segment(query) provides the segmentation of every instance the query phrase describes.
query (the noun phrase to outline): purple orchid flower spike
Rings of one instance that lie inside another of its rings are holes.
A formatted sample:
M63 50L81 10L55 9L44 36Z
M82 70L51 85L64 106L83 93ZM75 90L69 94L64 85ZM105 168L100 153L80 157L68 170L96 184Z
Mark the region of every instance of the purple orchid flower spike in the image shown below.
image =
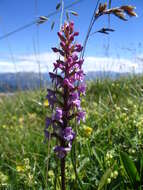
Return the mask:
M74 31L74 22L68 22L63 25L60 32L57 33L60 40L60 48L55 47L51 49L54 51L52 52L59 53L60 57L53 63L54 69L53 67L53 72L50 72L49 75L56 90L55 91L50 89L47 90L48 94L47 93L47 98L52 109L53 113L51 117L47 117L46 122L45 134L45 138L49 139L49 133L51 132L51 137L57 137L59 141L58 145L54 149L55 154L61 159L65 158L67 154L72 148L72 144L77 134L73 131L72 127L69 127L72 119L76 118L78 124L80 121L85 119L85 113L81 107L81 96L85 94L85 89L86 89L84 81L84 73L82 69L83 61L85 60L78 58L78 53L82 51L82 45L74 41L75 37L79 35L79 33ZM54 132L48 131L50 125L53 129Z

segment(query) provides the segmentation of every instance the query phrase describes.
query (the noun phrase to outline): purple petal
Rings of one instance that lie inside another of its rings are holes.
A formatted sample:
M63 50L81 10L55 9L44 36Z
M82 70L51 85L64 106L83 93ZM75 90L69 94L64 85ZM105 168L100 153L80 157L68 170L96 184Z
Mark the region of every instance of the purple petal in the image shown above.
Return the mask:
M77 99L73 101L72 104L79 108L80 106L80 100Z
M78 57L76 53L75 52L72 56L73 60L76 61L78 60Z
M85 111L79 111L77 114L77 122L80 123L80 119L81 120L85 121L85 113L86 115Z
M79 94L76 92L74 92L70 94L70 99L69 97L70 101L73 101L79 99Z
M48 128L52 123L52 119L48 117L46 119L46 128Z
M66 40L64 36L63 37L62 32L59 32L57 33L61 41L65 42Z
M64 147L58 146L57 145L54 149L54 151L59 158L64 158L66 156L67 152Z
M64 81L64 85L68 86L70 89L74 88L74 85L68 80L70 79L65 78Z
M78 87L78 91L80 95L81 94L85 95L86 88L86 84L85 83L81 83Z
M49 132L45 129L44 131L45 137L45 142L48 140L50 140L50 136L51 136Z
M75 47L75 51L77 52L81 52L83 48L81 45L82 44L76 44Z
M55 47L52 48L53 52L57 53L58 52L63 56L64 56L64 52L61 50Z
M69 24L70 33L72 33L74 29L74 22L72 20Z
M51 107L54 107L55 102L56 104L57 99L54 91L53 91L49 89L47 91L48 93L46 97L48 100Z
M79 34L79 32L74 32L74 36L78 36Z
M55 120L62 122L62 120L61 120L63 116L63 112L62 109L57 107L56 110L55 114L53 114L52 119Z
M77 72L75 72L75 79L82 82L84 78L84 74L82 70L81 70Z
M63 138L68 141L73 141L73 140L75 137L75 133L72 129L71 127L66 127L63 131Z

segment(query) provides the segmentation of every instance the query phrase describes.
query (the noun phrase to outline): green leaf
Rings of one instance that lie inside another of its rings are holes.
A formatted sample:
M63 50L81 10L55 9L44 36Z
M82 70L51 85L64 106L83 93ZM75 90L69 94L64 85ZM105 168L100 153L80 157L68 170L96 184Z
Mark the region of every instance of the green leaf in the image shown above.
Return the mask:
M99 164L102 169L104 169L102 161L100 158L101 151L100 153L99 150L95 148L92 148L93 155L94 155Z
M107 183L107 179L110 177L112 170L111 168L110 168L106 170L101 179L99 183L98 190L102 190L103 188Z
M140 183L140 177L136 167L134 163L130 157L129 157L127 153L123 152L121 152L120 155L124 168L127 173L127 174L130 179L132 184L136 186L138 183L139 181Z
M142 175L143 171L143 155L140 159L140 177Z
M83 188L83 185L81 180L79 176L77 171L76 160L76 141L75 141L72 146L71 155L71 159L73 167L75 173L76 179L79 185L80 190L84 189Z
M76 170L79 172L84 168L87 163L89 163L90 159L88 158L84 158L81 162L80 167Z

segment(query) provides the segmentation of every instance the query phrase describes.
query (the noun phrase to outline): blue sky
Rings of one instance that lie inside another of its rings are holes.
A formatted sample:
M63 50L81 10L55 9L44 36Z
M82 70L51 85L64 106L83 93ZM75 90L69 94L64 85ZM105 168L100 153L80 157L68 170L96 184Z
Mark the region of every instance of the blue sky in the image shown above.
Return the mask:
M95 63L96 58L101 59L105 61L105 57L108 56L112 59L120 59L124 62L123 60L129 60L134 59L133 64L134 66L136 63L136 57L142 57L143 53L142 45L143 37L142 33L143 29L143 1L139 0L112 0L112 6L118 6L127 4L136 6L137 18L129 18L129 21L127 22L120 20L114 16L111 16L111 27L116 31L109 36L98 34L90 37L87 46L86 53L87 61L90 58L94 58L93 60ZM50 17L48 22L38 26L34 25L7 38L0 41L0 72L9 70L10 66L6 68L5 65L9 65L15 62L19 68L20 66L20 60L27 59L27 65L33 64L30 68L34 70L34 55L37 54L38 58L46 65L46 58L51 61L55 58L52 54L51 47L57 45L58 39L56 34L59 29L59 18L60 14ZM43 15L47 15L55 10L56 5L60 0L22 0L24 1L16 0L0 0L0 37L12 31L19 27L29 23L34 20L39 16ZM82 43L85 37L89 23L91 17L97 0L83 0L82 2L69 9L78 12L79 16L77 17L71 16L71 19L74 20L76 30L80 32L80 35L77 40ZM93 29L93 32L103 27L107 27L107 17L101 17L96 23ZM53 31L50 30L51 24L54 20L56 22L55 27ZM75 1L76 0L64 0L65 6ZM46 68L50 68L50 64L48 60L47 63ZM38 50L37 49L37 40L39 41ZM33 63L29 63L31 59ZM107 48L109 44L109 49ZM53 58L49 58L50 56Z

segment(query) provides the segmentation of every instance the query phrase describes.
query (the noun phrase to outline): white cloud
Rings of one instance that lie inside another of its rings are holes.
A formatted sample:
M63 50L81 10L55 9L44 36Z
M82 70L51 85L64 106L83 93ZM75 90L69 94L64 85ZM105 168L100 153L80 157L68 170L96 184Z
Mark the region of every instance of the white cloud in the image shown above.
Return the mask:
M10 62L4 60L0 60L0 72L16 72L14 71L21 72L23 71L28 72L38 72L39 70L39 65L42 72L47 72L47 71L52 69L52 65L53 63L56 59L57 58L55 54L51 53L43 53L39 55L30 54L32 55L22 55L14 56L14 61Z
M21 55L15 55L14 58L15 61L14 62L10 62L6 60L0 60L0 72L8 72L23 71L30 72L30 71L34 72L38 72L39 70L39 62L40 64L41 72L48 72L49 70L51 71L53 66L53 62L58 58L54 53L50 53L49 52L45 53L41 53L40 55L25 55L27 56ZM103 57L99 57L89 56L90 57L86 57L84 63L83 67L85 72L92 71L107 71L126 72L142 72L143 70L143 65L141 61L138 61L138 59L131 60L127 59L120 59Z
M103 71L107 71L124 72L140 72L141 70L140 65L135 60L123 59L112 58L104 57L88 57L85 59L84 70L88 72L89 71L99 71L99 70ZM143 72L143 68L142 66L142 70Z

